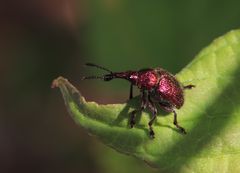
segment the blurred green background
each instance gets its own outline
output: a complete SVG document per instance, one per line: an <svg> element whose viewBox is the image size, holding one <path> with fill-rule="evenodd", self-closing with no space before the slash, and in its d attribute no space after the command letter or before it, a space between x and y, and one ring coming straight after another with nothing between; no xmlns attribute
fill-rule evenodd
<svg viewBox="0 0 240 173"><path fill-rule="evenodd" d="M155 67L160 66L174 73L179 71L204 47L208 45L210 41L230 30L240 27L240 1L233 0L169 1L104 0L100 1L94 0L24 0L20 1L12 0L2 0L0 7L0 95L0 173L31 172L44 172L73 173L77 172L96 173L128 173L136 172L143 173L158 172L142 162L131 157L120 154L113 150L104 146L93 137L89 137L83 129L75 124L67 112L59 91L50 89L51 81L60 75L66 77L78 87L87 100L103 103L118 103L125 102L128 97L129 85L126 81L117 80L110 83L99 81L81 81L80 78L85 75L102 74L99 70L84 68L83 63L91 62L105 66L113 71L136 70L146 67ZM139 94L135 89L135 95Z"/></svg>

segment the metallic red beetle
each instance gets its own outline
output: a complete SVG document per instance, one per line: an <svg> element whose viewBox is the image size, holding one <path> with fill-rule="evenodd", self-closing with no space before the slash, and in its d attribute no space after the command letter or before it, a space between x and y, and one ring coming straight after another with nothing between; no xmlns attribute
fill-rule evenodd
<svg viewBox="0 0 240 173"><path fill-rule="evenodd" d="M137 109L131 112L130 121L130 125L131 129L135 123L136 112L141 112L145 109L148 108L152 114L152 117L148 124L150 131L150 137L154 138L154 132L152 126L153 123L156 118L157 113L157 109L155 104L158 104L164 111L168 112L172 112L174 115L174 119L173 123L183 134L187 134L186 133L185 129L179 125L177 119L177 115L175 109L180 109L184 102L184 96L183 89L190 89L196 86L194 85L189 85L185 86L181 85L179 81L174 77L174 75L165 70L161 68L155 68L153 69L149 68L136 71L117 72L113 72L101 66L90 63L85 64L88 66L96 67L106 71L110 73L102 76L94 76L84 77L81 79L101 79L105 81L109 81L116 78L126 79L131 83L130 88L130 94L129 98L131 99L133 96L133 86L137 86L141 92L141 105L140 109Z"/></svg>

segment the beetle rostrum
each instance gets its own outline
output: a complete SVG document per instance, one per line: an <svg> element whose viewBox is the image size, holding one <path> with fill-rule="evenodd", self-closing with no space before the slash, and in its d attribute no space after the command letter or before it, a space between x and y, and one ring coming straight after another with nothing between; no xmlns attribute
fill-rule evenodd
<svg viewBox="0 0 240 173"><path fill-rule="evenodd" d="M157 111L156 104L158 104L164 111L173 113L174 117L173 124L179 129L181 133L186 134L186 130L178 124L177 117L176 109L180 109L184 103L184 89L192 89L196 85L188 85L184 86L176 79L174 75L167 71L159 67L153 68L142 69L137 71L113 72L101 66L94 64L90 63L86 63L87 66L95 67L103 70L109 73L102 76L95 76L83 77L82 80L89 79L100 79L105 81L109 81L118 78L128 80L130 83L130 92L129 99L132 99L133 95L133 86L137 86L140 90L141 96L141 107L131 112L130 121L129 120L131 129L135 124L135 118L137 113L141 113L144 109L148 108L152 115L152 116L148 124L149 128L149 133L151 138L154 138L154 133L152 125L157 115Z"/></svg>

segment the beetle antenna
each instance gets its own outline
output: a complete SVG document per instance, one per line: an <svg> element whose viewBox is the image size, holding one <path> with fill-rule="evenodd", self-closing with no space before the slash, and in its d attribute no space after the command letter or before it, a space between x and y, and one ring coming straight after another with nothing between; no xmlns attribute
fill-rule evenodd
<svg viewBox="0 0 240 173"><path fill-rule="evenodd" d="M90 76L86 77L82 77L81 81L82 80L89 79L104 79L104 77L96 76Z"/></svg>
<svg viewBox="0 0 240 173"><path fill-rule="evenodd" d="M84 65L88 66L95 67L106 71L112 73L110 74L114 73L110 70L104 67L91 63L87 63ZM93 77L93 76L92 75L92 77Z"/></svg>

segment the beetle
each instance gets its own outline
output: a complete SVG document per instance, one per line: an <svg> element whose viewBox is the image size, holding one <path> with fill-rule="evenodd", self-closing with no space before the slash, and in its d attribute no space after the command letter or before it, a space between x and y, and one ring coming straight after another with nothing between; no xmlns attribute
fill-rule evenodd
<svg viewBox="0 0 240 173"><path fill-rule="evenodd" d="M157 112L156 103L165 111L169 113L173 113L174 117L173 124L179 129L181 133L186 134L186 130L178 124L177 117L176 109L180 109L184 103L184 89L191 89L196 86L191 84L184 86L178 81L174 75L160 67L154 68L150 68L142 69L138 71L112 72L112 71L104 67L91 63L86 63L85 66L95 67L103 70L109 73L102 76L93 76L83 77L82 80L89 79L100 79L104 81L110 81L117 78L128 80L130 83L130 92L129 99L133 99L133 86L137 86L140 90L141 96L141 107L131 112L130 120L129 120L131 129L136 124L135 120L137 112L141 113L144 109L148 108L152 115L151 119L148 123L149 129L149 134L151 138L154 138L154 131L152 125L157 116Z"/></svg>

